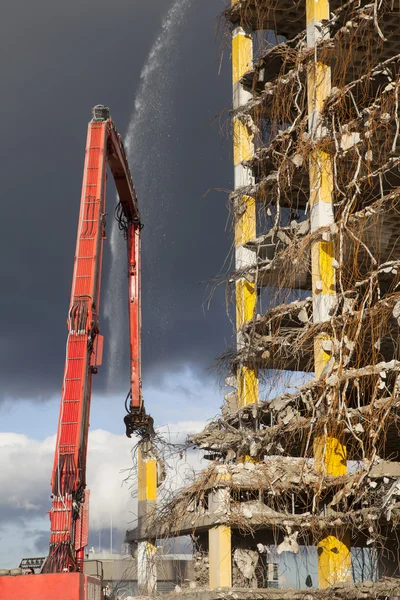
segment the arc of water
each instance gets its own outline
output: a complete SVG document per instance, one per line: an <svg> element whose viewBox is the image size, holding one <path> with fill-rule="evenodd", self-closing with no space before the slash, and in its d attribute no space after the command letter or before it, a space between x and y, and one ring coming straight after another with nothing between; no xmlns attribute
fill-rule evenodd
<svg viewBox="0 0 400 600"><path fill-rule="evenodd" d="M164 141L159 130L168 126L166 117L168 113L166 99L171 90L174 77L174 65L178 50L179 34L192 0L175 0L162 21L161 30L150 51L140 76L140 82L134 103L134 108L124 143L130 163L142 210L146 217L158 207L151 205L152 194L145 194L148 187L151 160L151 156L163 154L168 161L168 150L162 147ZM126 322L126 294L124 289L126 276L125 243L115 220L113 220L110 239L111 253L111 272L105 300L105 315L110 323L107 386L110 389L118 386L123 364L121 360Z"/></svg>

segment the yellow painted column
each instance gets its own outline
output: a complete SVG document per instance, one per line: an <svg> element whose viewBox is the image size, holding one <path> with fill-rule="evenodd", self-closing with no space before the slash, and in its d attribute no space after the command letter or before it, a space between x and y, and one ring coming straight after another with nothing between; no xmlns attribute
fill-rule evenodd
<svg viewBox="0 0 400 600"><path fill-rule="evenodd" d="M209 583L211 589L222 587L232 587L232 561L231 538L231 531L230 527L224 526L218 526L209 530Z"/></svg>
<svg viewBox="0 0 400 600"><path fill-rule="evenodd" d="M256 236L256 206L255 199L246 194L236 200L235 210L235 265L238 272L256 263L255 252L244 247L247 242ZM239 79L252 67L253 50L252 31L239 25L233 29L232 38L232 68L233 90L233 105L234 111L248 102L252 96L251 92L245 90ZM243 161L251 159L254 153L253 133L248 123L235 116L233 122L234 188L237 189L252 185L254 181L252 169L243 165ZM254 316L256 310L257 292L255 285L244 277L240 277L236 282L236 313L237 347L239 351L243 345L241 330L243 324ZM258 401L258 379L256 369L245 365L240 365L237 372L238 404L239 408Z"/></svg>
<svg viewBox="0 0 400 600"><path fill-rule="evenodd" d="M144 441L139 445L138 452L138 525L139 531L146 528L147 520L153 518L156 509L157 491L157 456L150 441ZM156 540L147 540L139 542L138 547L138 586L140 595L152 595L156 590L157 577L156 566Z"/></svg>
<svg viewBox="0 0 400 600"><path fill-rule="evenodd" d="M138 502L155 502L157 498L157 460L153 453L152 453L142 445L148 442L143 442L138 449Z"/></svg>
<svg viewBox="0 0 400 600"><path fill-rule="evenodd" d="M247 242L256 236L256 208L255 199L247 195L242 195L236 201L234 209L235 251L235 268L239 272L254 264L256 259L254 252L244 247ZM209 529L209 588L224 587L232 587L232 560L231 531L230 527L222 525ZM251 92L246 91L240 81L245 72L252 67L253 49L252 32L238 24L232 30L232 69L233 91L233 109L235 110L247 103L252 96ZM252 169L243 165L243 161L251 159L254 153L253 134L248 124L234 115L233 122L234 190L255 184ZM256 309L257 293L255 285L243 276L236 281L236 315L237 349L243 348L243 342L241 329L245 322L253 317ZM256 369L242 363L237 370L237 401L239 409L258 400L258 381ZM218 513L218 500L222 501L217 492L212 492L216 511ZM238 0L231 0L233 5Z"/></svg>
<svg viewBox="0 0 400 600"><path fill-rule="evenodd" d="M232 558L231 535L231 528L224 525L219 525L208 530L209 552L209 586L211 589L219 587L232 587ZM231 488L230 484L231 478L231 473L228 466L219 464L216 468L217 475L213 489L208 493L208 506L209 514L217 521L224 519L229 512Z"/></svg>
<svg viewBox="0 0 400 600"><path fill-rule="evenodd" d="M327 235L325 239L314 243L311 250L313 307L313 317L315 322L324 322L329 320L336 301L336 287L334 262L335 252L334 242ZM333 179L331 157L317 146L310 158L309 170L310 182L310 210L311 232L334 223L333 198ZM351 579L351 566L350 539L348 533L340 532L322 538L318 544L318 569L319 587L322 588ZM331 66L315 60L308 69L308 101L309 131L316 145L324 133L321 115L323 104L331 89ZM347 470L346 455L346 447L342 436L333 423L330 431L316 436L314 443L315 468L327 475L338 476L345 474ZM307 42L309 47L315 47L316 42L329 34L322 29L322 21L329 19L329 0L306 0ZM331 356L328 335L318 335L314 341L315 378L320 378Z"/></svg>

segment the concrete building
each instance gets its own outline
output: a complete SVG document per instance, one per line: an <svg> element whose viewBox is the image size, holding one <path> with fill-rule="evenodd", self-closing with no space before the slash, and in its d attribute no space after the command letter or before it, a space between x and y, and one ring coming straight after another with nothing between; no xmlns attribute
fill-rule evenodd
<svg viewBox="0 0 400 600"><path fill-rule="evenodd" d="M273 0L234 0L223 13L232 40L234 185L230 200L234 227L235 269L227 275L228 284L234 286L236 326L234 347L225 353L228 392L221 415L190 441L206 452L211 465L166 505L157 506L157 454L148 442L139 457L139 525L126 539L140 544L139 560L144 570L142 594L155 594L157 577L153 569L156 538L192 534L196 547L193 579L184 596L207 600L233 596L243 598L308 598L312 587L312 597L359 598L394 597L400 596L398 534L400 511L399 377L400 273L400 158L399 71L400 9L395 3L383 1Z"/></svg>

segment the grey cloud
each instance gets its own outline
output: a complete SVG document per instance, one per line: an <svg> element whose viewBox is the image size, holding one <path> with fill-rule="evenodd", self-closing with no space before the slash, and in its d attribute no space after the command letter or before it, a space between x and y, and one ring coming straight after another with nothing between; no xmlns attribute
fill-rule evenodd
<svg viewBox="0 0 400 600"><path fill-rule="evenodd" d="M0 528L11 523L16 527L20 527L25 529L28 528L32 518L42 517L49 509L49 495L47 492L47 496L43 496L43 501L31 508L26 508L19 506L13 506L0 503Z"/></svg>
<svg viewBox="0 0 400 600"><path fill-rule="evenodd" d="M33 532L32 531L34 539L34 545L35 549L39 556L47 556L48 552L49 544L49 531L41 531L37 530Z"/></svg>
<svg viewBox="0 0 400 600"><path fill-rule="evenodd" d="M167 8L165 0L139 1L118 0L111 5L104 0L56 3L45 0L7 0L3 5L0 35L2 50L2 144L0 149L2 204L0 224L0 376L2 383L0 397L44 399L61 388L66 332L65 322L69 298L81 182L86 128L91 106L99 102L108 103L121 133L128 127L140 73ZM193 3L179 37L174 72L170 73L172 89L167 97L147 100L166 103L166 129L149 125L146 153L146 171L134 172L144 216L143 245L143 361L146 377L181 368L183 363L191 363L200 369L212 363L216 354L223 349L223 339L231 334L220 294L205 317L202 305L207 290L200 282L212 278L220 269L230 244L225 233L226 197L214 194L200 200L208 188L231 186L230 141L220 136L219 126L210 124L215 115L230 105L229 65L218 77L220 43L215 37L216 16L223 6L209 0ZM126 344L122 375L121 382L127 380ZM109 215L116 196L109 185ZM104 374L95 383L97 391L106 383ZM105 285L110 258L107 250L105 269ZM107 335L109 327L103 318L103 332Z"/></svg>

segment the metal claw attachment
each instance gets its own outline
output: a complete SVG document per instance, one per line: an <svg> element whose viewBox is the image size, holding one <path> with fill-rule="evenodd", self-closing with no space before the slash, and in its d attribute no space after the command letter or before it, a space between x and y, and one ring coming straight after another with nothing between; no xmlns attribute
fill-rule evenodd
<svg viewBox="0 0 400 600"><path fill-rule="evenodd" d="M143 439L147 439L155 437L154 425L154 421L152 417L146 413L146 412L143 406L140 410L135 410L131 408L130 412L124 417L124 421L126 428L126 434L129 438L135 433L139 435Z"/></svg>

